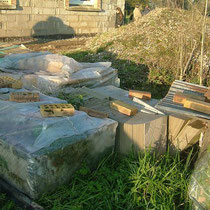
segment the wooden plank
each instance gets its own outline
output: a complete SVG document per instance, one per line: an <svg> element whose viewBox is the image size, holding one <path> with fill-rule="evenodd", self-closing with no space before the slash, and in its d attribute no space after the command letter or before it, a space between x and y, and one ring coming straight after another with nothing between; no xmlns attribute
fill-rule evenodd
<svg viewBox="0 0 210 210"><path fill-rule="evenodd" d="M70 104L48 104L44 105L40 105L40 112L43 117L55 117L70 116L74 115L75 111L74 107Z"/></svg>
<svg viewBox="0 0 210 210"><path fill-rule="evenodd" d="M151 98L151 92L142 91L134 90L129 90L129 96L138 98L148 100L152 99Z"/></svg>
<svg viewBox="0 0 210 210"><path fill-rule="evenodd" d="M96 111L96 110L85 107L80 106L79 111L84 111L85 112L90 116L100 118L108 118L108 114L103 112Z"/></svg>
<svg viewBox="0 0 210 210"><path fill-rule="evenodd" d="M40 101L40 97L39 93L23 92L14 92L10 93L10 95L9 100L15 102L23 103L30 102L35 102Z"/></svg>
<svg viewBox="0 0 210 210"><path fill-rule="evenodd" d="M178 135L172 142L173 146L182 151L188 148L197 142L198 142L201 132L203 132L205 129L205 123L199 120L190 120L183 128Z"/></svg>
<svg viewBox="0 0 210 210"><path fill-rule="evenodd" d="M188 122L191 119L187 117L174 115L175 116L171 115L169 117L169 126L168 124L169 130L169 141L173 141L177 136L183 128Z"/></svg>
<svg viewBox="0 0 210 210"><path fill-rule="evenodd" d="M198 111L203 113L210 114L210 103L205 102L196 100L195 99L191 99L187 98L184 103L184 107L192 110Z"/></svg>
<svg viewBox="0 0 210 210"><path fill-rule="evenodd" d="M137 107L123 102L118 100L115 100L110 102L110 106L111 108L116 110L123 114L128 115L126 116L131 116L136 114L138 112L138 108Z"/></svg>
<svg viewBox="0 0 210 210"><path fill-rule="evenodd" d="M184 93L178 92L180 93L176 93L173 98L173 102L181 104L184 104L185 99L188 98L199 100L201 101L205 101L205 97L203 96L192 94Z"/></svg>

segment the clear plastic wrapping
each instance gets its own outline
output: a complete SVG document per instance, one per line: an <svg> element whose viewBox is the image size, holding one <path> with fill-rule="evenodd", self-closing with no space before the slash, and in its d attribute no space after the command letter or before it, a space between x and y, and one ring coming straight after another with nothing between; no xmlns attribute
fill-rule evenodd
<svg viewBox="0 0 210 210"><path fill-rule="evenodd" d="M119 81L116 69L112 68L110 62L86 63L79 63L73 59L65 56L55 54L51 54L47 52L40 52L36 53L14 54L5 57L0 62L0 69L5 73L10 74L10 76L18 76L22 80L23 84L26 89L35 89L46 93L53 92L63 86L80 87L82 86L95 87L106 85L112 85L119 86L120 81Z"/></svg>
<svg viewBox="0 0 210 210"><path fill-rule="evenodd" d="M65 101L40 94L41 102L25 103L18 103L0 100L0 176L12 185L22 192L28 195L32 198L37 198L44 192L55 189L59 185L67 182L76 169L80 166L83 161L93 165L103 154L110 151L114 148L117 123L110 119L100 119L91 117L83 112L76 111L74 116L68 117L64 117L42 118L38 107L42 104L53 103L65 103ZM4 93L4 98L8 97Z"/></svg>
<svg viewBox="0 0 210 210"><path fill-rule="evenodd" d="M208 148L205 152L199 159L196 163L193 173L191 177L189 191L189 195L194 205L194 209L205 210L206 210L210 209L210 144Z"/></svg>

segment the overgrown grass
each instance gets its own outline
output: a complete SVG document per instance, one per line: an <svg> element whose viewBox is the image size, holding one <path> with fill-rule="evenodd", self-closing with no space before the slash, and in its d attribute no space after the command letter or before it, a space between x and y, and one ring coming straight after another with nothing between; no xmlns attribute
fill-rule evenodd
<svg viewBox="0 0 210 210"><path fill-rule="evenodd" d="M169 152L159 157L157 157L148 153L138 155L138 157L131 155L128 157L117 155L110 155L106 160L105 158L93 173L87 166L85 166L77 172L70 183L59 188L53 193L46 194L37 202L47 209L59 210L70 209L86 209L84 210L92 209L96 210L103 209L157 209L190 209L191 205L187 193L189 177L191 173L190 164L192 158L190 153L187 159L181 159L179 154L174 157L170 156Z"/></svg>
<svg viewBox="0 0 210 210"><path fill-rule="evenodd" d="M12 210L17 209L14 202L8 199L5 194L0 192L0 209L3 210Z"/></svg>

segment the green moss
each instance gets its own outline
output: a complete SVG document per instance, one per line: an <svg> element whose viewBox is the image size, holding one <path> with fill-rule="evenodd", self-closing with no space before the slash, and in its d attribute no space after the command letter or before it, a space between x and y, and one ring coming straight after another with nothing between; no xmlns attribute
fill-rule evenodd
<svg viewBox="0 0 210 210"><path fill-rule="evenodd" d="M14 180L16 181L14 182L20 186L24 186L25 181L19 177L15 174L11 172L10 171L9 176Z"/></svg>
<svg viewBox="0 0 210 210"><path fill-rule="evenodd" d="M76 109L79 109L79 107L84 105L84 101L83 99L84 95L80 94L70 94L62 92L60 92L58 96L58 98L65 100L69 103L73 105Z"/></svg>
<svg viewBox="0 0 210 210"><path fill-rule="evenodd" d="M82 156L86 155L88 150L88 146L89 146L87 141L83 141L76 144L71 145L62 149L49 154L50 155L48 155L51 160L52 164L57 170L65 164L69 165L75 162L78 162L82 157Z"/></svg>
<svg viewBox="0 0 210 210"><path fill-rule="evenodd" d="M8 169L9 171L7 162L0 154L0 168L6 169L8 172Z"/></svg>

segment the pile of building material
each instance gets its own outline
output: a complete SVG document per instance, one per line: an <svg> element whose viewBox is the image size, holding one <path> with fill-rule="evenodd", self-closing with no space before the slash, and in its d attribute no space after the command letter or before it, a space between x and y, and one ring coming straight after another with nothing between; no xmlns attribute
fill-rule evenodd
<svg viewBox="0 0 210 210"><path fill-rule="evenodd" d="M113 151L115 143L115 138L117 122L107 118L102 119L90 117L84 112L76 111L71 105L71 107L62 100L44 95L36 92L27 93L27 91L22 89L18 90L8 89L9 93L0 95L0 177L21 192L34 199L38 198L45 192L53 190L58 186L68 181L74 172L85 162L92 167L100 160L102 156Z"/></svg>
<svg viewBox="0 0 210 210"><path fill-rule="evenodd" d="M168 93L165 98L160 101L156 106L157 108L166 112L169 114L169 139L170 145L172 150L177 150L177 149L182 151L186 149L194 144L198 142L198 141L202 136L208 127L207 124L210 118L210 104L208 100L209 89L206 87L185 82L179 81L175 81L172 85Z"/></svg>
<svg viewBox="0 0 210 210"><path fill-rule="evenodd" d="M133 93L135 91L128 91L112 86L101 87L92 89L84 88L78 88L74 90L66 88L68 89L59 90L71 94L77 94L83 96L84 103L82 109L85 110L92 115L108 116L109 118L114 120L118 122L118 125L116 139L116 151L124 154L128 154L132 151L141 151L148 150L155 151L159 154L163 154L166 150L167 138L167 119L168 117L161 112L154 108L154 106L158 101L154 99L141 100L145 92L136 91L139 93L134 95L140 98L130 98L129 96L134 96ZM148 93L145 94L148 96Z"/></svg>
<svg viewBox="0 0 210 210"><path fill-rule="evenodd" d="M80 63L71 58L62 55L54 54L47 52L29 52L31 53L14 54L8 55L1 59L0 60L0 67L1 75L5 75L10 76L22 81L24 88L29 89L35 89L46 93L50 93L64 86L68 86L77 87L84 86L95 87L107 85L112 85L119 86L119 80L117 70L111 67L111 62L85 63Z"/></svg>
<svg viewBox="0 0 210 210"><path fill-rule="evenodd" d="M197 142L205 132L210 118L210 90L206 87L191 84L180 81L175 81L166 97L160 101L153 99L150 92L133 90L127 91L116 87L118 81L117 70L113 69L110 62L88 63L80 63L69 57L48 53L33 53L13 54L5 56L0 61L0 115L0 177L21 192L34 199L38 198L46 191L54 190L57 186L67 182L73 173L84 161L92 166L105 154L114 150L123 154L128 154L132 151L136 152L148 150L160 154L165 153L168 142L173 150L184 150ZM56 97L61 93L82 95L83 103L77 110L64 100L43 95L43 92L53 92ZM41 92L34 92L34 90L41 90Z"/></svg>
<svg viewBox="0 0 210 210"><path fill-rule="evenodd" d="M163 110L166 112L171 113L177 113L182 114L186 116L203 118L206 119L210 119L210 113L208 99L207 94L209 94L209 90L207 87L194 84L177 80L175 81L174 81L168 93L165 98L162 99L156 106L156 108ZM191 108L196 106L198 105L194 105L194 101L197 103L199 100L199 108ZM200 108L200 107L204 107L203 106L207 109ZM182 105L185 104L184 106Z"/></svg>

